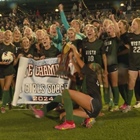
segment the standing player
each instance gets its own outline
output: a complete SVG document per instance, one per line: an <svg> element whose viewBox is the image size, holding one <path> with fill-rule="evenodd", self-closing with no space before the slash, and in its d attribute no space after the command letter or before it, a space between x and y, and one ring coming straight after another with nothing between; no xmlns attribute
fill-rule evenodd
<svg viewBox="0 0 140 140"><path fill-rule="evenodd" d="M105 52L104 48L104 44L102 40L98 39L98 35L97 32L98 34L97 28L92 25L88 25L88 26L85 31L87 38L83 39L82 44L82 55L85 63L90 65L90 68L91 66L93 70L97 72L98 78L101 85L103 85L102 78L102 69L104 69L104 73L108 74L107 73L107 61Z"/></svg>
<svg viewBox="0 0 140 140"><path fill-rule="evenodd" d="M127 43L126 41L126 46L130 49L129 54L129 68L128 72L129 76L128 81L128 95L127 93L128 102L127 100L128 105L126 109L124 111L125 113L129 111L131 111L131 101L133 96L133 92L137 78L140 74L140 18L135 18L132 22L131 28L133 33L129 34L129 37Z"/></svg>
<svg viewBox="0 0 140 140"><path fill-rule="evenodd" d="M4 34L4 37L3 44L0 45L0 82L3 92L2 96L2 100L1 113L5 113L5 107L8 102L10 104L12 100L12 95L10 95L9 89L11 85L15 71L13 64L14 63L7 62L3 62L1 58L1 57L3 53L4 52L9 51L13 53L13 58L14 56L14 45L12 43L12 32L10 30L6 30Z"/></svg>
<svg viewBox="0 0 140 140"><path fill-rule="evenodd" d="M119 47L118 54L118 73L119 71L118 76L119 76L118 81L119 86L117 87L119 87L119 91L124 101L123 105L120 106L121 111L122 110L126 108L127 106L127 97L128 81L128 66L129 64L128 59L129 49L125 47L124 41L125 42L126 42L128 33L129 25L127 21L125 20L120 20L118 23L118 24L120 31L120 37L121 43Z"/></svg>
<svg viewBox="0 0 140 140"><path fill-rule="evenodd" d="M106 79L108 73L107 70L107 60L104 47L104 44L102 40L98 39L98 33L97 28L90 24L88 24L85 29L85 33L87 37L88 38L83 39L82 44L82 56L84 60L85 63L88 64L93 71L96 71L97 75L101 88L104 86L104 93L103 93L105 104L109 104L109 97L107 97L108 93L105 92L106 84L105 84L107 79L107 77Z"/></svg>
<svg viewBox="0 0 140 140"><path fill-rule="evenodd" d="M119 45L119 40L116 34L115 30L115 26L114 24L110 24L106 29L108 36L109 36L104 42L106 50L107 59L107 63L108 77L108 81L110 81L110 85L113 93L113 99L115 106L110 109L110 111L117 111L119 110L118 105L119 101L119 97L118 82L118 70L117 53Z"/></svg>

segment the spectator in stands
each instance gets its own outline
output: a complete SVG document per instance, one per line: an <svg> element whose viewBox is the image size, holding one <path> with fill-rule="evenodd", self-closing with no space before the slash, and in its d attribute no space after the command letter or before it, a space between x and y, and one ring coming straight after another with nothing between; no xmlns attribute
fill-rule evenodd
<svg viewBox="0 0 140 140"><path fill-rule="evenodd" d="M72 7L71 12L75 12L74 13L78 10L77 4L75 2Z"/></svg>

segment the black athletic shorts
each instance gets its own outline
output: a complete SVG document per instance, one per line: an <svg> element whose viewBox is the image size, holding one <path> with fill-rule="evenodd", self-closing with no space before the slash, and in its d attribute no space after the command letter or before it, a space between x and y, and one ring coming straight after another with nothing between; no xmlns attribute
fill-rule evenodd
<svg viewBox="0 0 140 140"><path fill-rule="evenodd" d="M107 66L108 73L114 72L118 70L118 65L114 64L114 65Z"/></svg>
<svg viewBox="0 0 140 140"><path fill-rule="evenodd" d="M98 99L94 99L94 97L91 101L91 103L92 111L87 111L89 110L84 109L88 116L91 118L91 117L96 118L100 112L102 108L102 104Z"/></svg>
<svg viewBox="0 0 140 140"><path fill-rule="evenodd" d="M135 71L139 71L140 69L140 67L133 66L129 66L129 70Z"/></svg>
<svg viewBox="0 0 140 140"><path fill-rule="evenodd" d="M0 69L0 78L2 78L2 79L6 77L7 76L15 74L15 70L13 66L7 66L6 68Z"/></svg>

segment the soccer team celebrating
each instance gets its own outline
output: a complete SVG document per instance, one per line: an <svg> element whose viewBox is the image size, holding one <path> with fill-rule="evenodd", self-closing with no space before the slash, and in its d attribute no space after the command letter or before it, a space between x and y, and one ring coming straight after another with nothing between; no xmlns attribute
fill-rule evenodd
<svg viewBox="0 0 140 140"><path fill-rule="evenodd" d="M83 125L89 128L93 125L97 116L103 115L102 111L104 110L113 112L120 111L126 113L132 109L132 101L133 93L135 93L136 103L133 107L136 108L140 108L140 82L139 78L140 70L140 18L138 17L134 18L131 23L123 19L116 20L115 16L112 13L101 21L94 19L87 23L74 18L70 21L68 21L64 11L64 7L61 3L58 7L59 7L61 23L55 21L54 23L50 25L48 29L42 27L32 29L30 21L26 18L24 19L22 28L17 26L12 30L8 29L0 31L0 79L2 100L1 109L1 113L6 113L6 106L8 103L9 109L13 108L11 104L15 86L18 67L20 57L25 57L35 59L36 61L48 58L56 57L60 57L63 51L63 46L68 43L70 49L69 60L75 68L74 74L70 76L72 82L70 88L63 91L61 96L57 96L48 104L44 105L41 109L37 109L33 106L31 107L36 117L40 118L44 116L51 110L56 108L61 104L64 110L60 115L60 119L65 121L61 124L55 126L55 129L62 130L76 128L75 121L76 117L82 118ZM2 54L7 51L11 51L14 59L13 62L5 61L2 60ZM123 104L119 105L120 94L123 100ZM61 24L64 25L65 33L62 33Z"/></svg>

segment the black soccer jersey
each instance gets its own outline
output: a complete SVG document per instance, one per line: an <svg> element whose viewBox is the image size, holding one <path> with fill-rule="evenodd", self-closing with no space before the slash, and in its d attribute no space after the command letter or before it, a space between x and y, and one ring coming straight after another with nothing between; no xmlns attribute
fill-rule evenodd
<svg viewBox="0 0 140 140"><path fill-rule="evenodd" d="M140 68L140 34L137 35L133 33L130 33L128 36L128 43L125 44L129 44L130 48L129 55L129 66L132 67Z"/></svg>
<svg viewBox="0 0 140 140"><path fill-rule="evenodd" d="M98 39L93 42L90 42L86 39L84 39L82 45L82 53L84 60L85 63L88 64L92 63L96 63L100 64L101 67L103 67L103 64L102 55L105 54L104 45L102 40Z"/></svg>
<svg viewBox="0 0 140 140"><path fill-rule="evenodd" d="M17 57L19 54L23 54L24 57L27 57L30 53L30 55L34 56L34 51L30 46L30 48L26 53L23 48L18 49L17 53Z"/></svg>
<svg viewBox="0 0 140 140"><path fill-rule="evenodd" d="M14 53L14 46L12 44L8 45L6 45L3 43L1 43L0 46L0 61L2 61L1 55L2 57L3 52L9 51L13 53Z"/></svg>
<svg viewBox="0 0 140 140"><path fill-rule="evenodd" d="M15 52L16 54L21 47L21 42L14 42L13 43L15 46L14 50L15 48Z"/></svg>
<svg viewBox="0 0 140 140"><path fill-rule="evenodd" d="M5 72L4 76L5 75L14 74L15 73L15 69L14 68L13 63L8 64L10 65L0 65L0 70L4 70L4 74ZM1 44L0 45L0 61L2 61L2 56L3 52L5 52L9 51L13 53L14 53L14 46L12 44L8 45L6 45L3 43Z"/></svg>
<svg viewBox="0 0 140 140"><path fill-rule="evenodd" d="M45 58L50 58L57 57L57 54L58 56L61 52L53 45L51 45L51 47L47 50L43 48L42 49L43 56L44 55L47 57Z"/></svg>
<svg viewBox="0 0 140 140"><path fill-rule="evenodd" d="M117 57L118 48L120 43L119 39L116 37L112 38L108 38L104 41L105 49L107 57L107 65L109 66L118 64Z"/></svg>
<svg viewBox="0 0 140 140"><path fill-rule="evenodd" d="M118 63L123 64L128 67L129 63L128 59L129 61L129 52L128 48L125 47L124 42L127 42L128 40L128 35L127 34L129 33L125 32L127 33L122 34L120 37L121 42L118 50L118 54L124 51L126 52L126 53L119 55L118 56Z"/></svg>
<svg viewBox="0 0 140 140"><path fill-rule="evenodd" d="M75 45L79 53L80 48L81 50L82 44L82 40L78 39L75 40L71 42L73 43L71 44Z"/></svg>
<svg viewBox="0 0 140 140"><path fill-rule="evenodd" d="M82 85L82 92L86 94L88 94L92 97L98 99L101 103L101 96L99 83L97 78L97 74L87 66L85 64L81 70L84 76L83 82Z"/></svg>

